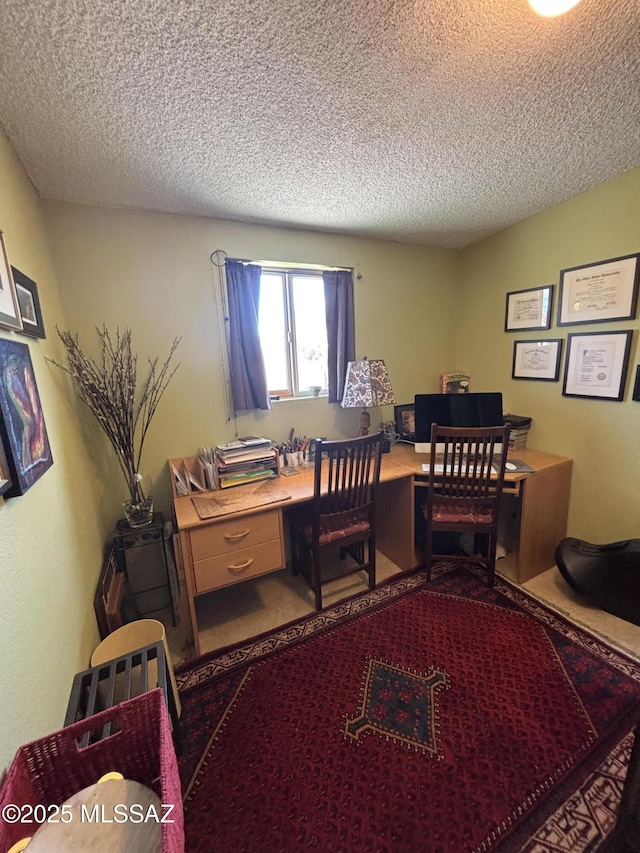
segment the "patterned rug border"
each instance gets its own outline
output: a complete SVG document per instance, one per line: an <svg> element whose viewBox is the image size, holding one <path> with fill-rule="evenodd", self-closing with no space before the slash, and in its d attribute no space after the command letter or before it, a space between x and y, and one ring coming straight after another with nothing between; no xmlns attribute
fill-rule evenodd
<svg viewBox="0 0 640 853"><path fill-rule="evenodd" d="M182 664L174 671L179 692L191 691L210 679L239 667L275 654L280 650L324 633L370 610L376 609L416 590L425 584L424 571L411 571L392 576L374 589L357 594L326 609L297 619L277 628L220 649L214 650ZM600 657L633 679L640 682L640 660L607 641L584 625L576 622L504 577L496 575L494 589L547 626ZM432 580L456 572L472 574L463 565L452 565L433 566Z"/></svg>
<svg viewBox="0 0 640 853"><path fill-rule="evenodd" d="M611 730L585 759L586 779L567 797L574 771L570 771L538 813L533 826L528 819L509 828L501 840L488 837L473 853L487 853L497 841L499 849L516 853L593 853L613 830L623 789L637 715L635 710L614 736ZM220 676L259 662L330 632L367 613L373 613L425 587L424 573L415 571L392 576L372 591L365 591L324 610L293 621L276 629L186 662L175 672L180 691L186 696ZM525 614L530 614L547 630L552 631L598 657L636 682L640 682L640 661L607 641L584 625L574 621L548 604L502 576L496 576L495 590ZM459 564L434 567L433 580L443 578L450 574L475 575ZM200 768L207 762L210 744L205 749L192 781L196 782ZM435 595L456 595L445 589L431 589ZM501 607L499 602L475 600L477 604ZM188 800L191 783L183 793Z"/></svg>

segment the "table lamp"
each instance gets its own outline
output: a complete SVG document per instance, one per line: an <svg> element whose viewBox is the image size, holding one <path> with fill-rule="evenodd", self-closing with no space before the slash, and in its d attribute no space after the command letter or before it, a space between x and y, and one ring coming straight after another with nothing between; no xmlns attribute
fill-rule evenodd
<svg viewBox="0 0 640 853"><path fill-rule="evenodd" d="M364 360L354 361L348 363L342 402L342 407L363 407L360 419L359 436L368 435L370 424L370 416L367 407L394 404L396 401L384 360L378 359L368 360L365 355Z"/></svg>

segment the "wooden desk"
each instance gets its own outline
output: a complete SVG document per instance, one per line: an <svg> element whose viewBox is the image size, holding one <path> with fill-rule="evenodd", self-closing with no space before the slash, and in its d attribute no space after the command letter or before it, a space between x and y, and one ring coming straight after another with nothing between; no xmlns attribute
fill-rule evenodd
<svg viewBox="0 0 640 853"><path fill-rule="evenodd" d="M570 492L572 459L536 450L521 449L509 454L535 470L524 473L506 472L498 540L507 550L507 555L496 563L496 569L521 584L555 565L554 551L557 545L566 535ZM428 460L426 454L417 454L411 445L398 445L392 449L393 461L413 471L415 487L426 486L429 475L422 472L422 464Z"/></svg>
<svg viewBox="0 0 640 853"><path fill-rule="evenodd" d="M260 490L285 492L291 497L286 500L253 507L205 520L200 519L190 496L174 498L174 516L179 535L179 543L184 570L196 653L200 653L196 600L205 593L286 568L284 518L289 508L312 499L314 488L314 471L300 469L300 474L264 481ZM388 453L382 459L379 494L380 508L378 515L376 543L378 549L404 570L416 566L414 543L414 474L407 466L398 464ZM230 492L246 488L238 485Z"/></svg>
<svg viewBox="0 0 640 853"><path fill-rule="evenodd" d="M313 495L313 470L301 471L298 475L264 482L262 487L286 492L291 499L250 508L205 520L200 519L190 496L174 498L174 512L184 567L196 652L200 653L196 607L197 598L214 590L286 568L284 522L288 508L310 500ZM514 455L535 470L530 473L507 473L503 501L500 539L509 554L498 562L497 569L520 583L553 566L555 547L566 534L572 463L570 459L534 450L519 450ZM403 570L413 569L420 561L414 545L415 494L429 481L421 466L428 459L408 445L398 445L382 458L378 506L376 544L380 551Z"/></svg>

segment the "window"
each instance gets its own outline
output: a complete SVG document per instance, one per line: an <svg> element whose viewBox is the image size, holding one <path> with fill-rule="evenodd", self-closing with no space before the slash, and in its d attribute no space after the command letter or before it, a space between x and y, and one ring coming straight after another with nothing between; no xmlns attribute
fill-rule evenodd
<svg viewBox="0 0 640 853"><path fill-rule="evenodd" d="M313 386L319 386L322 392L326 392L328 383L328 353L324 288L323 276L312 270L287 270L263 268L261 276L259 311L259 336L264 359L268 387L270 395L291 396L305 396Z"/></svg>

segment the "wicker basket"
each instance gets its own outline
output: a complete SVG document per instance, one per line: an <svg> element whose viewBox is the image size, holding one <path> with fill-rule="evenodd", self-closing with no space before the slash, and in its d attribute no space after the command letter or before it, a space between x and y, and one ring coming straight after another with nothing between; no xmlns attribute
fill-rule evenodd
<svg viewBox="0 0 640 853"><path fill-rule="evenodd" d="M155 689L64 728L48 736L20 747L8 771L0 792L0 809L9 803L21 806L60 805L81 789L94 784L105 773L113 770L152 789L164 804L174 804L170 817L174 822L162 824L162 853L184 853L184 829L180 779L163 695L161 689ZM24 837L33 835L37 826L33 822L8 824L0 819L0 853L5 853L15 843ZM98 732L107 723L120 730L81 749L77 743L86 732Z"/></svg>

